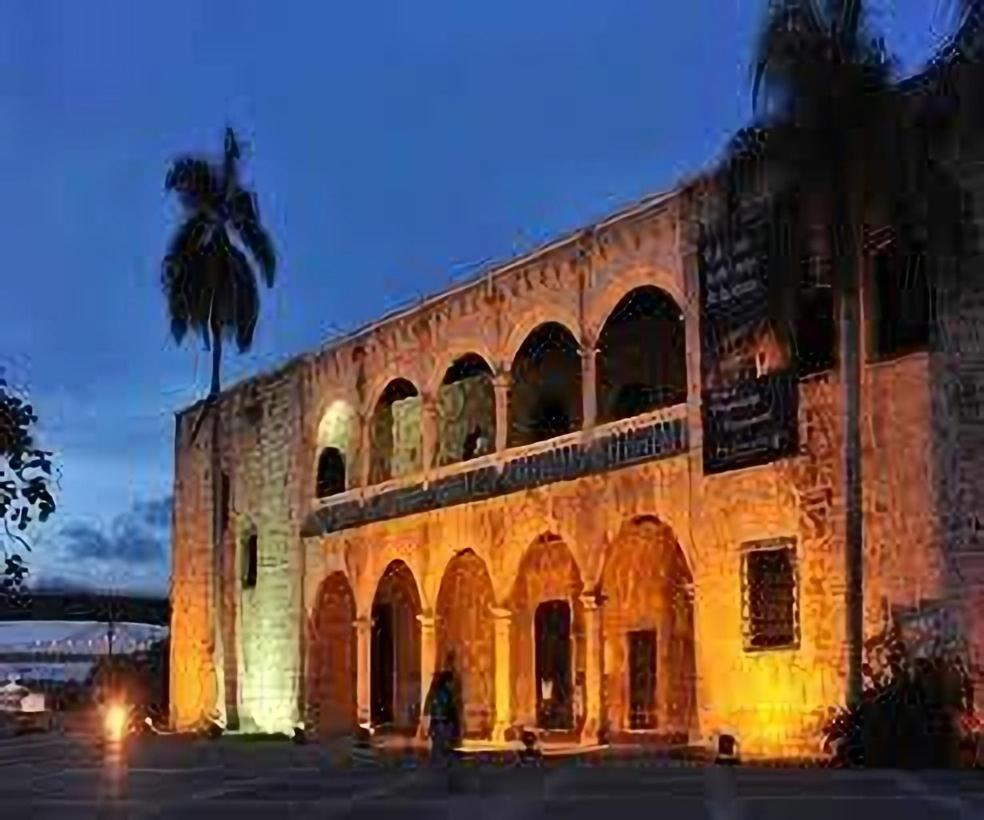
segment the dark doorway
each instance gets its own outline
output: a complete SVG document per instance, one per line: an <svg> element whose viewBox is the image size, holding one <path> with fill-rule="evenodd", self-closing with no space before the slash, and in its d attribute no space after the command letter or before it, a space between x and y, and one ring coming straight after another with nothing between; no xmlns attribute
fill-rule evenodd
<svg viewBox="0 0 984 820"><path fill-rule="evenodd" d="M555 600L542 603L537 607L535 615L535 654L538 726L544 729L562 730L573 728L572 693L571 633L571 607L566 601Z"/></svg>
<svg viewBox="0 0 984 820"><path fill-rule="evenodd" d="M389 725L394 722L395 645L393 623L393 607L389 604L375 604L372 611L371 658L371 723L376 726Z"/></svg>
<svg viewBox="0 0 984 820"><path fill-rule="evenodd" d="M655 630L641 630L628 633L629 675L629 728L636 730L653 729L656 724L655 708L656 702L656 666L657 634Z"/></svg>

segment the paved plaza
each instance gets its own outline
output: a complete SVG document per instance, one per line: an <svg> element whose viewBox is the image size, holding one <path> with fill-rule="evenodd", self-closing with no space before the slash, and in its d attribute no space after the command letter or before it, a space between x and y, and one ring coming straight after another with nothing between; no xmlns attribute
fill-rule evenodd
<svg viewBox="0 0 984 820"><path fill-rule="evenodd" d="M371 769L351 769L332 748L230 739L191 742L154 738L138 740L130 747L126 762L108 760L92 737L51 735L0 740L0 804L6 817L266 817L429 818L433 817L492 818L676 818L808 820L890 817L894 820L984 817L984 776L979 772L853 772L796 768L719 767L669 761L564 757L525 767L486 760L459 765L450 775L414 759L394 759Z"/></svg>

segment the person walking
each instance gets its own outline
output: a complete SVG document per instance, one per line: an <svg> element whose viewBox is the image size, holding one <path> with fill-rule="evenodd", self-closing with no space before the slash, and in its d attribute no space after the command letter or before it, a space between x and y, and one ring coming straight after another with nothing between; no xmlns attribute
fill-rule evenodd
<svg viewBox="0 0 984 820"><path fill-rule="evenodd" d="M428 732L431 743L431 756L433 761L443 764L449 763L455 748L459 745L461 738L460 687L455 667L454 652L448 652L443 669L435 675L425 703L425 713L429 718Z"/></svg>

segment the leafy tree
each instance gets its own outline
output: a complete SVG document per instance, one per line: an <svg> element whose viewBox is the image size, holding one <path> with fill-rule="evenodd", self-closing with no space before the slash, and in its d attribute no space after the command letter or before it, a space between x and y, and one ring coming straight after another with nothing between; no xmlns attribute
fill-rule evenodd
<svg viewBox="0 0 984 820"><path fill-rule="evenodd" d="M26 536L31 521L45 522L55 510L55 502L51 492L52 476L51 453L37 447L32 429L38 420L32 406L0 377L0 519L3 529L0 533L0 546L5 564L0 577L0 601L16 603L22 602L24 581L28 572L20 549L31 551L31 546Z"/></svg>

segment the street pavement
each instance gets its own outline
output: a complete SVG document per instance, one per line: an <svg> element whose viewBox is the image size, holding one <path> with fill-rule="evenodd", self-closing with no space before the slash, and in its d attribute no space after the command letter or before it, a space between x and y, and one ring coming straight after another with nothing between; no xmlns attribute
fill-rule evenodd
<svg viewBox="0 0 984 820"><path fill-rule="evenodd" d="M0 740L0 817L55 817L247 817L444 818L523 820L542 817L629 820L636 818L708 818L712 820L798 820L890 817L894 820L984 817L984 775L980 772L841 771L797 768L718 767L671 761L565 758L523 767L491 762L462 764L447 772L417 760L395 759L375 768L353 769L343 763L339 749L231 739L210 742L152 738L133 741L124 756L109 755L91 736L40 735Z"/></svg>

